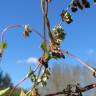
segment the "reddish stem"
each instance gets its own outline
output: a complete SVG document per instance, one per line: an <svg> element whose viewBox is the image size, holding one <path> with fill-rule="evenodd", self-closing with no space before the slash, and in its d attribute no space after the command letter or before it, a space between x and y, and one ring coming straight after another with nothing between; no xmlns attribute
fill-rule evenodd
<svg viewBox="0 0 96 96"><path fill-rule="evenodd" d="M62 52L65 54L66 54L72 58L73 58L82 64L93 72L95 71L94 68L93 68L83 61L78 57L72 54L65 50L65 51Z"/></svg>

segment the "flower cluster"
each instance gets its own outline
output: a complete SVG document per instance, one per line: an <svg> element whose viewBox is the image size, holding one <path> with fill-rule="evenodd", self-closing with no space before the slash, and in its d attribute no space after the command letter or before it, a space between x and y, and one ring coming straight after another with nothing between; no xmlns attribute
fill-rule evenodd
<svg viewBox="0 0 96 96"><path fill-rule="evenodd" d="M60 25L56 25L58 26L55 26L52 33L54 37L55 41L59 46L60 44L60 43L63 39L64 41L65 35L64 30Z"/></svg>
<svg viewBox="0 0 96 96"><path fill-rule="evenodd" d="M39 80L41 84L41 86L46 86L47 82L47 80L48 80L50 75L50 71L47 69L46 69L42 71L42 74Z"/></svg>
<svg viewBox="0 0 96 96"><path fill-rule="evenodd" d="M54 27L52 33L52 34L54 38L55 44L52 43L52 41L50 41L49 48L51 55L51 57L56 59L61 58L65 58L65 57L62 52L60 48L60 45L61 41L65 39L65 35L67 34L64 33L64 29L59 25L58 25Z"/></svg>
<svg viewBox="0 0 96 96"><path fill-rule="evenodd" d="M78 9L78 8L82 10L84 8L82 7L89 8L90 8L90 3L86 0L82 0L82 2L79 0L73 0L71 4L71 8L72 12L76 12Z"/></svg>
<svg viewBox="0 0 96 96"><path fill-rule="evenodd" d="M64 9L61 14L62 21L64 21L68 24L69 24L73 21L71 16L69 12L68 11L64 11Z"/></svg>
<svg viewBox="0 0 96 96"><path fill-rule="evenodd" d="M27 75L30 79L32 83L33 82L35 84L39 84L39 82L42 86L46 86L47 82L48 78L49 80L50 72L48 68L46 68L43 70L42 71L41 75L40 73L40 78L38 78L38 76L34 74L34 73L31 68L30 66L30 69ZM35 85L34 84L34 86L35 86Z"/></svg>
<svg viewBox="0 0 96 96"><path fill-rule="evenodd" d="M7 48L7 43L5 42L1 42L0 45L0 59L2 57L4 49Z"/></svg>

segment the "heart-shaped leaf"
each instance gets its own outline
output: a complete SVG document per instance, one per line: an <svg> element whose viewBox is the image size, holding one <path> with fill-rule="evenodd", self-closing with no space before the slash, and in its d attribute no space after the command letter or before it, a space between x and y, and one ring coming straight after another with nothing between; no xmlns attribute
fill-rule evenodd
<svg viewBox="0 0 96 96"><path fill-rule="evenodd" d="M5 42L1 42L0 45L0 49L4 49L7 48L7 43Z"/></svg>

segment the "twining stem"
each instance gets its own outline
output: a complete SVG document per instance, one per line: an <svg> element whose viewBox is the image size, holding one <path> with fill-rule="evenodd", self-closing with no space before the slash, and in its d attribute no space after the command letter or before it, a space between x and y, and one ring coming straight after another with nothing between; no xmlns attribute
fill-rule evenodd
<svg viewBox="0 0 96 96"><path fill-rule="evenodd" d="M50 23L48 17L48 0L46 0L46 14L45 15L46 19L46 23L48 31L49 36L52 43L55 44L54 38L51 32L50 27Z"/></svg>
<svg viewBox="0 0 96 96"><path fill-rule="evenodd" d="M48 17L48 4L49 4L48 0L46 0L46 14Z"/></svg>
<svg viewBox="0 0 96 96"><path fill-rule="evenodd" d="M94 68L91 67L86 63L76 56L72 54L65 50L64 49L63 54L67 54L69 56L73 58L82 64L93 72L95 71ZM14 88L14 89L20 84L28 78L28 76L26 76L26 77L18 82ZM36 71L39 67L40 64L38 64L34 70L35 73ZM14 91L13 89L12 93ZM10 95L9 94L9 96L10 96Z"/></svg>
<svg viewBox="0 0 96 96"><path fill-rule="evenodd" d="M45 37L41 34L42 33L36 30L37 29L32 28L32 31L36 33L36 34L42 38L43 38Z"/></svg>
<svg viewBox="0 0 96 96"><path fill-rule="evenodd" d="M40 65L40 64L41 63L37 64L36 68L34 70L30 75L29 77L28 73L26 76L17 83L10 93L9 96L11 96L17 87L23 82L31 76L33 74L36 72Z"/></svg>
<svg viewBox="0 0 96 96"><path fill-rule="evenodd" d="M57 95L64 94L64 92L58 92L54 93L45 95L46 96L53 96Z"/></svg>
<svg viewBox="0 0 96 96"><path fill-rule="evenodd" d="M73 58L82 64L87 68L93 72L95 71L94 68L93 68L83 61L78 57L72 54L65 50L65 51L62 52L65 54L66 54L72 58Z"/></svg>
<svg viewBox="0 0 96 96"><path fill-rule="evenodd" d="M4 36L7 31L14 28L25 28L23 27L25 26L21 25L15 24L17 25L12 25L8 26L4 29L1 31L1 42L4 41Z"/></svg>
<svg viewBox="0 0 96 96"><path fill-rule="evenodd" d="M1 42L4 41L4 36L6 33L8 31L14 28L23 28L24 30L24 25L16 24L14 25L12 25L8 26L1 31L1 37L0 38ZM42 36L42 34L35 29L33 28L31 28L33 32L34 32L42 38L44 38L44 36Z"/></svg>
<svg viewBox="0 0 96 96"><path fill-rule="evenodd" d="M46 25L45 20L46 19L45 16L46 13L45 6L46 8L45 4L45 0L44 1L44 10L43 19L44 25L43 23L44 27L43 25L44 29L44 55L46 51L46 26L45 23Z"/></svg>

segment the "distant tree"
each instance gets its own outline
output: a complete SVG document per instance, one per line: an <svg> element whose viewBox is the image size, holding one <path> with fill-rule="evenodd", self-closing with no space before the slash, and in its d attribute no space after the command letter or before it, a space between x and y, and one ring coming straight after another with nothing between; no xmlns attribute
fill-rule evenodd
<svg viewBox="0 0 96 96"><path fill-rule="evenodd" d="M3 76L3 71L1 71L0 74L0 89L2 89L6 88L10 86L12 86L11 78L10 77L7 73L4 75Z"/></svg>

